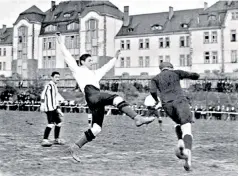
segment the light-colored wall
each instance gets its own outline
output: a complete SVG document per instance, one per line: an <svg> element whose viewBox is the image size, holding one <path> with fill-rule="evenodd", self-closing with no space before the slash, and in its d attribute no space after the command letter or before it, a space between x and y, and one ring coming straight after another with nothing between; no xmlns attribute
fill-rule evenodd
<svg viewBox="0 0 239 176"><path fill-rule="evenodd" d="M0 62L2 63L2 67L0 71L0 75L5 75L3 76L8 77L12 75L11 67L12 57L12 45L0 45L1 51ZM3 70L3 62L7 63L6 64L6 70ZM3 56L3 51L5 47L6 49L6 56Z"/></svg>

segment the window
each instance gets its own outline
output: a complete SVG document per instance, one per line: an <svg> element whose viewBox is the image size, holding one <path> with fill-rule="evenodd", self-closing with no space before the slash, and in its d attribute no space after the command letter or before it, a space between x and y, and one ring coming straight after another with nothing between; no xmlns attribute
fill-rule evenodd
<svg viewBox="0 0 239 176"><path fill-rule="evenodd" d="M232 20L238 20L238 12L232 12Z"/></svg>
<svg viewBox="0 0 239 176"><path fill-rule="evenodd" d="M4 48L3 51L3 56L6 56L6 48Z"/></svg>
<svg viewBox="0 0 239 176"><path fill-rule="evenodd" d="M130 57L127 57L126 60L126 66L128 69L131 65L130 61Z"/></svg>
<svg viewBox="0 0 239 176"><path fill-rule="evenodd" d="M0 62L0 70L2 70L2 62Z"/></svg>
<svg viewBox="0 0 239 176"><path fill-rule="evenodd" d="M163 38L159 38L159 48L163 48Z"/></svg>
<svg viewBox="0 0 239 176"><path fill-rule="evenodd" d="M51 58L51 67L49 68L56 68L56 58L57 57L53 56Z"/></svg>
<svg viewBox="0 0 239 176"><path fill-rule="evenodd" d="M189 47L190 37L188 36L186 36L186 47Z"/></svg>
<svg viewBox="0 0 239 176"><path fill-rule="evenodd" d="M71 23L67 25L67 30L74 30L79 29L79 24L74 22L75 23Z"/></svg>
<svg viewBox="0 0 239 176"><path fill-rule="evenodd" d="M124 49L124 40L121 40L121 49Z"/></svg>
<svg viewBox="0 0 239 176"><path fill-rule="evenodd" d="M159 64L163 62L163 56L159 56Z"/></svg>
<svg viewBox="0 0 239 176"><path fill-rule="evenodd" d="M129 28L128 31L129 32L133 32L135 30L133 28Z"/></svg>
<svg viewBox="0 0 239 176"><path fill-rule="evenodd" d="M166 42L166 46L164 47L169 48L170 46L170 39L171 38L167 37L165 39Z"/></svg>
<svg viewBox="0 0 239 176"><path fill-rule="evenodd" d="M184 28L188 28L188 24L184 23L180 25L182 26L180 27Z"/></svg>
<svg viewBox="0 0 239 176"><path fill-rule="evenodd" d="M237 50L231 50L231 62L233 63L237 63L238 61L238 54Z"/></svg>
<svg viewBox="0 0 239 176"><path fill-rule="evenodd" d="M124 59L125 58L121 57L120 62L120 67L124 67Z"/></svg>
<svg viewBox="0 0 239 176"><path fill-rule="evenodd" d="M3 70L6 70L6 62L3 62Z"/></svg>
<svg viewBox="0 0 239 176"><path fill-rule="evenodd" d="M97 56L98 54L98 47L92 47L92 56Z"/></svg>
<svg viewBox="0 0 239 176"><path fill-rule="evenodd" d="M70 36L66 36L65 38L65 42L66 48L71 49L79 48L79 35L74 35Z"/></svg>
<svg viewBox="0 0 239 176"><path fill-rule="evenodd" d="M0 57L2 54L2 48L0 48Z"/></svg>
<svg viewBox="0 0 239 176"><path fill-rule="evenodd" d="M236 36L237 38L236 34L236 30L231 30L231 42L236 42L237 40L237 39Z"/></svg>
<svg viewBox="0 0 239 176"><path fill-rule="evenodd" d="M185 66L185 55L180 55L180 66Z"/></svg>
<svg viewBox="0 0 239 176"><path fill-rule="evenodd" d="M210 15L208 18L208 20L216 20L216 16L214 15Z"/></svg>
<svg viewBox="0 0 239 176"><path fill-rule="evenodd" d="M143 67L143 57L139 57L139 67Z"/></svg>
<svg viewBox="0 0 239 176"><path fill-rule="evenodd" d="M22 57L22 50L18 50L17 57L19 59L23 58Z"/></svg>
<svg viewBox="0 0 239 176"><path fill-rule="evenodd" d="M212 54L212 62L213 64L217 64L218 62L218 52L217 51L213 51Z"/></svg>
<svg viewBox="0 0 239 176"><path fill-rule="evenodd" d="M139 49L143 49L143 39L139 39Z"/></svg>
<svg viewBox="0 0 239 176"><path fill-rule="evenodd" d="M217 31L212 31L212 43L217 43Z"/></svg>
<svg viewBox="0 0 239 176"><path fill-rule="evenodd" d="M205 64L209 64L210 62L210 53L208 52L204 52L204 62Z"/></svg>
<svg viewBox="0 0 239 176"><path fill-rule="evenodd" d="M149 49L149 39L145 39L145 48L148 49Z"/></svg>
<svg viewBox="0 0 239 176"><path fill-rule="evenodd" d="M66 17L64 18L71 17L71 14L70 13L66 13L62 16Z"/></svg>
<svg viewBox="0 0 239 176"><path fill-rule="evenodd" d="M53 49L52 46L52 41L53 43L52 38L48 38L48 45L47 49Z"/></svg>
<svg viewBox="0 0 239 176"><path fill-rule="evenodd" d="M129 50L130 50L130 40L126 40L126 49Z"/></svg>
<svg viewBox="0 0 239 176"><path fill-rule="evenodd" d="M47 38L43 38L43 50L46 50L47 48Z"/></svg>
<svg viewBox="0 0 239 176"><path fill-rule="evenodd" d="M192 65L191 60L191 59L190 55L187 55L186 64L186 66L191 66Z"/></svg>
<svg viewBox="0 0 239 176"><path fill-rule="evenodd" d="M209 43L209 32L204 32L204 43Z"/></svg>
<svg viewBox="0 0 239 176"><path fill-rule="evenodd" d="M91 19L87 21L86 24L86 43L91 43L92 41L92 39L97 39L98 35L98 28L97 30L98 26L97 28L98 23L95 19Z"/></svg>
<svg viewBox="0 0 239 176"><path fill-rule="evenodd" d="M165 60L165 62L170 62L170 56L168 55L166 55Z"/></svg>
<svg viewBox="0 0 239 176"><path fill-rule="evenodd" d="M181 36L180 39L180 47L185 47L185 41L183 36Z"/></svg>
<svg viewBox="0 0 239 176"><path fill-rule="evenodd" d="M45 27L45 32L50 32L58 30L56 29L58 28L54 25L47 25L49 26Z"/></svg>
<svg viewBox="0 0 239 176"><path fill-rule="evenodd" d="M152 26L151 29L151 30L155 31L156 30L162 30L162 26L158 24L156 24Z"/></svg>
<svg viewBox="0 0 239 176"><path fill-rule="evenodd" d="M145 67L150 67L150 60L149 56L146 56L145 59Z"/></svg>

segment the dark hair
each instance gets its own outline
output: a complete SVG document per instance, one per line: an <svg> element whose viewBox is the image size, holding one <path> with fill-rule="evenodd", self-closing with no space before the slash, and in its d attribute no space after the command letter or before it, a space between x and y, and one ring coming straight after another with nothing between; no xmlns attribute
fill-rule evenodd
<svg viewBox="0 0 239 176"><path fill-rule="evenodd" d="M81 61L85 61L88 57L92 57L91 56L90 54L84 54L80 56L79 60L79 64L82 65Z"/></svg>
<svg viewBox="0 0 239 176"><path fill-rule="evenodd" d="M56 75L60 75L60 73L56 71L52 72L51 76L54 77Z"/></svg>

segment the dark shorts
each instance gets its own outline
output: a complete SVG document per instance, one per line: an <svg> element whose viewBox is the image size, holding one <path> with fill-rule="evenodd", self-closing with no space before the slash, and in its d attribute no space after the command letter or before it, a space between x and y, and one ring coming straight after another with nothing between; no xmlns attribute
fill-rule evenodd
<svg viewBox="0 0 239 176"><path fill-rule="evenodd" d="M181 100L176 100L172 102L163 104L163 108L168 116L172 119L175 123L183 125L184 124L193 122L192 121L192 116L189 104L187 100L185 99L179 99Z"/></svg>
<svg viewBox="0 0 239 176"><path fill-rule="evenodd" d="M109 105L113 105L113 99L119 95L113 94L114 95L104 92L99 92L101 91L97 88L91 85L87 85L85 88L85 95L86 101L92 114L92 125L95 123L102 127L103 122L104 118L105 110L105 106Z"/></svg>
<svg viewBox="0 0 239 176"><path fill-rule="evenodd" d="M47 116L48 124L55 124L53 123L58 124L62 122L60 121L62 121L58 112L56 111L58 110L54 110L52 111L48 111L46 112Z"/></svg>
<svg viewBox="0 0 239 176"><path fill-rule="evenodd" d="M159 113L158 110L157 110L150 106L148 106L147 109L148 109L147 116L153 116L158 118L159 117Z"/></svg>

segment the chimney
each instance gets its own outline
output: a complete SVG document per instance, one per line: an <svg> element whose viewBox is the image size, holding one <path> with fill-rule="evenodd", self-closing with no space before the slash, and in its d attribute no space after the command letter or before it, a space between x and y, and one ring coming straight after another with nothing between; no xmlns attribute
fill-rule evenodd
<svg viewBox="0 0 239 176"><path fill-rule="evenodd" d="M56 6L56 5L55 1L51 1L51 11L54 11Z"/></svg>
<svg viewBox="0 0 239 176"><path fill-rule="evenodd" d="M204 2L204 9L205 11L208 7L208 3L206 2Z"/></svg>
<svg viewBox="0 0 239 176"><path fill-rule="evenodd" d="M123 22L123 26L128 26L130 21L129 18L129 6L124 6L124 13Z"/></svg>
<svg viewBox="0 0 239 176"><path fill-rule="evenodd" d="M2 32L0 33L4 34L6 30L6 25L3 25L2 28Z"/></svg>
<svg viewBox="0 0 239 176"><path fill-rule="evenodd" d="M169 6L169 20L171 20L173 16L174 11L173 13L173 7L171 6Z"/></svg>

